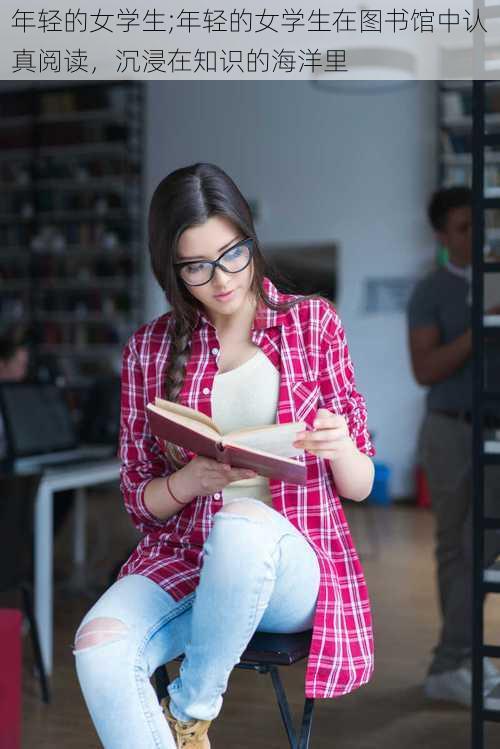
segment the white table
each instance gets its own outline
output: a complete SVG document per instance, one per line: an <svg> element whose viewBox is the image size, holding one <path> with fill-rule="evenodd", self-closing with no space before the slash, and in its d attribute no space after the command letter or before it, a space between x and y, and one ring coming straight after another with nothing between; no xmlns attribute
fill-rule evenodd
<svg viewBox="0 0 500 749"><path fill-rule="evenodd" d="M35 556L35 614L39 630L42 657L48 676L52 674L53 656L53 492L68 489L77 489L77 498L75 510L76 526L74 550L74 561L81 566L85 561L85 497L84 488L118 480L120 469L120 462L117 458L93 460L72 466L45 467L38 490L35 503L34 534Z"/></svg>

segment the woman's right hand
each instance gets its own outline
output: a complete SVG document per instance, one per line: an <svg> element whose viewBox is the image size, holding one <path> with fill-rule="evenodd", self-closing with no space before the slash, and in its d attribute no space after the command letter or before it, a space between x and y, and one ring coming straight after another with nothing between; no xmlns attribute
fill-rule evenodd
<svg viewBox="0 0 500 749"><path fill-rule="evenodd" d="M209 495L221 491L228 483L257 476L256 471L234 467L221 463L216 460L196 455L190 462L177 471L172 478L174 492L179 493L180 501L186 501L200 495Z"/></svg>

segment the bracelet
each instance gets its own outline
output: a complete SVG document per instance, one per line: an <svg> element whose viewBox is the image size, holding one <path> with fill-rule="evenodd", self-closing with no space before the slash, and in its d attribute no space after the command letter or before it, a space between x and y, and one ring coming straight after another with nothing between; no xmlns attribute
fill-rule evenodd
<svg viewBox="0 0 500 749"><path fill-rule="evenodd" d="M170 487L170 481L172 474L170 474L170 475L166 477L166 482L168 491L174 501L183 506L187 505L190 502L183 502L177 499Z"/></svg>

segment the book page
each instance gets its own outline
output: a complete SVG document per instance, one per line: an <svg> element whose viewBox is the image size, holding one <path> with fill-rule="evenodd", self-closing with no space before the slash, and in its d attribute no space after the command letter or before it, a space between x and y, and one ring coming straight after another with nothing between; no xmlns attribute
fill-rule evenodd
<svg viewBox="0 0 500 749"><path fill-rule="evenodd" d="M216 423L206 415L192 408L170 401L155 397L155 404L158 408L168 412L170 414L174 413L178 415L195 421L204 424L212 430L216 432L219 437L222 433ZM212 433L210 436L214 436Z"/></svg>
<svg viewBox="0 0 500 749"><path fill-rule="evenodd" d="M189 417L170 409L164 409L150 403L148 403L147 408L165 418L166 422L171 421L186 427L193 431L206 436L211 439L219 441L221 436L219 431L208 425L203 421Z"/></svg>
<svg viewBox="0 0 500 749"><path fill-rule="evenodd" d="M305 423L301 422L292 422L294 423L277 424L261 427L256 427L235 432L230 433L224 436L222 440L223 444L231 444L244 446L256 451L260 451L281 457L296 457L303 454L303 449L293 447L293 443L296 439L296 434L301 431L305 431Z"/></svg>

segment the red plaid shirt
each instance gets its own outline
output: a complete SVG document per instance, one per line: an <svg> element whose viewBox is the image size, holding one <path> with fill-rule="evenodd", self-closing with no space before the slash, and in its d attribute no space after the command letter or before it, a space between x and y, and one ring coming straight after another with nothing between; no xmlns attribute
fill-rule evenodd
<svg viewBox="0 0 500 749"><path fill-rule="evenodd" d="M214 515L222 506L220 493L197 497L182 510L165 521L159 520L148 511L144 502L144 489L151 479L168 475L172 470L160 443L149 431L145 406L157 396L165 398L164 377L169 354L171 313L167 313L140 328L128 341L123 356L120 453L122 461L121 486L126 508L135 524L144 536L119 574L142 574L156 582L177 600L194 591L199 581L203 545L211 529ZM307 464L307 486L301 486L270 479L270 488L274 508L285 516L306 538L317 554L321 574L311 647L307 665L305 692L307 697L334 697L350 692L370 680L373 669L373 638L369 598L363 573L336 489L330 465L325 459L306 453L302 459ZM335 311L323 300L305 300L283 314L262 306L255 317L250 337L280 372L277 423L302 420L311 426L318 408L323 407L346 418L351 436L360 451L372 456L374 452L367 429L365 401L356 389L353 369L343 328ZM179 402L211 416L211 393L217 369L216 356L219 345L215 329L205 315L199 313ZM264 281L266 291L273 300L286 301L291 295L281 294L266 277ZM194 454L183 451L187 460Z"/></svg>

